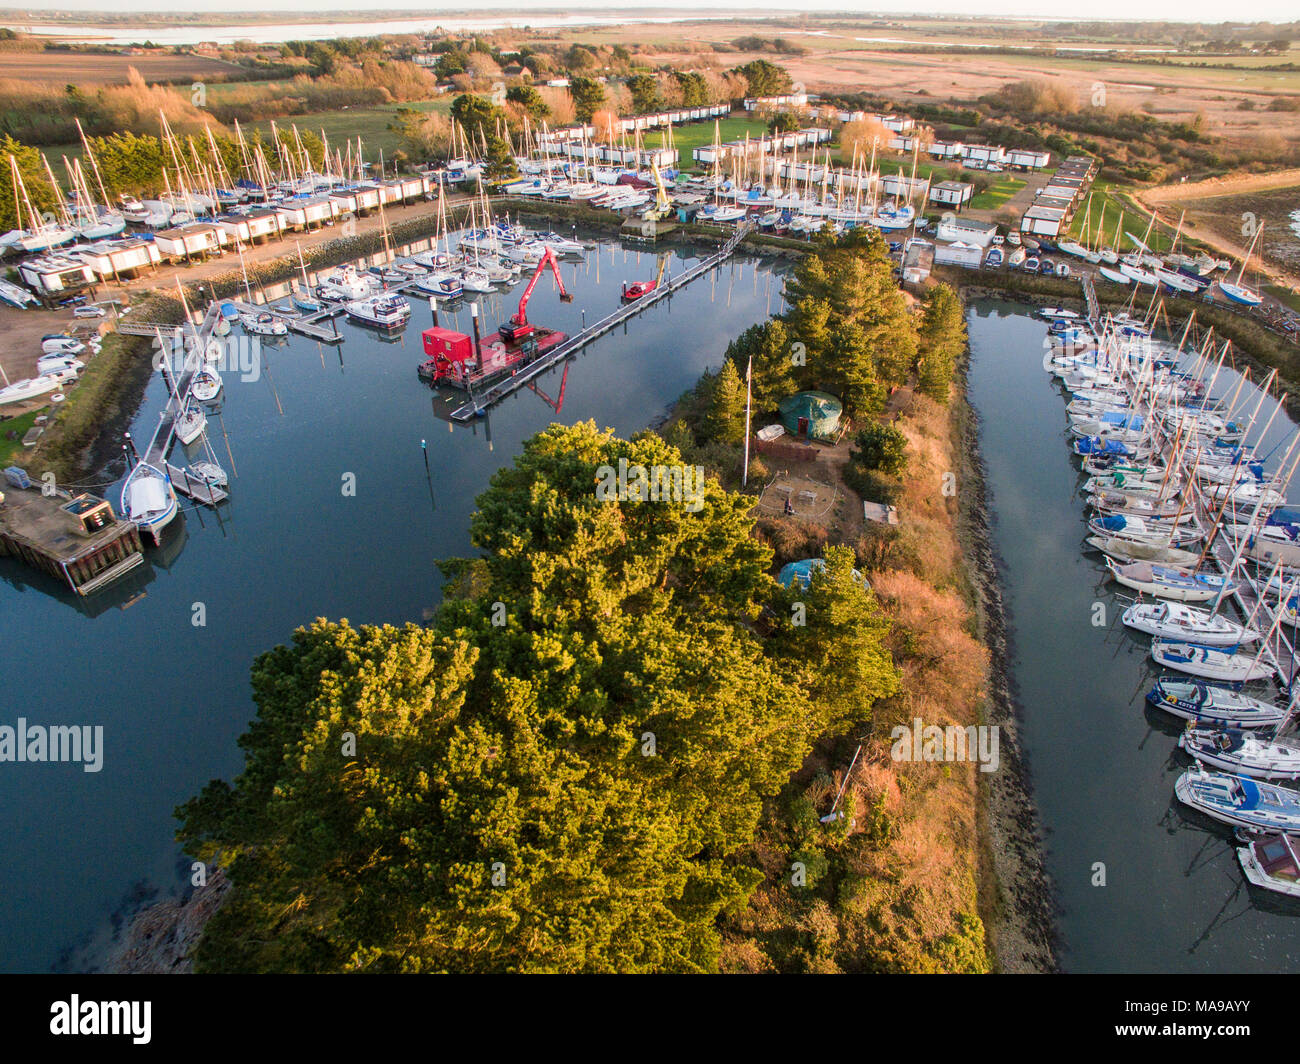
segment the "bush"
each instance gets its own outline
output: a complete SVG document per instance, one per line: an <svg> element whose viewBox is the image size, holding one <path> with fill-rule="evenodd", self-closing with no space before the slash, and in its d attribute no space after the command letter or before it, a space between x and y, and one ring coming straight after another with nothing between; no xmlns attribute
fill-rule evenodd
<svg viewBox="0 0 1300 1064"><path fill-rule="evenodd" d="M851 462L844 468L843 481L864 500L892 506L902 493L903 487L902 482L896 479L884 476L876 472L862 469Z"/></svg>
<svg viewBox="0 0 1300 1064"><path fill-rule="evenodd" d="M907 440L904 434L892 425L874 422L861 429L855 438L854 447L850 461L860 467L863 471L878 472L891 476L900 475L907 464Z"/></svg>

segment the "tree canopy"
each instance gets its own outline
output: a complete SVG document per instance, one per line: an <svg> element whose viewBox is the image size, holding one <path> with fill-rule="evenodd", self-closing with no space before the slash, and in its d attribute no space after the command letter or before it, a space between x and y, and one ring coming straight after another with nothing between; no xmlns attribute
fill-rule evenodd
<svg viewBox="0 0 1300 1064"><path fill-rule="evenodd" d="M750 500L705 480L692 504L606 500L595 490L606 468L681 469L681 455L652 432L624 441L590 424L553 427L527 441L515 464L496 472L472 520L471 538L482 557L447 562L448 596L431 627L362 627L319 620L255 662L252 683L259 716L242 740L246 767L233 784L215 781L179 810L181 840L196 856L220 858L234 886L230 897L208 924L195 963L203 971L703 971L717 968L720 915L738 910L761 877L735 857L754 837L764 799L777 792L823 733L870 716L870 703L896 686L873 596L841 571L845 560L834 554L808 594L809 630L763 634L760 611L785 599L768 574L772 553L754 537ZM846 687L831 691L827 670L845 670Z"/></svg>

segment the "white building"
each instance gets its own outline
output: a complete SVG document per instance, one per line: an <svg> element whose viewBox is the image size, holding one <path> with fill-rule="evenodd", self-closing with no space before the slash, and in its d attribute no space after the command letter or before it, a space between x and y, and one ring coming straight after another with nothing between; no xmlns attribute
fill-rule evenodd
<svg viewBox="0 0 1300 1064"><path fill-rule="evenodd" d="M946 217L939 222L935 233L939 240L954 243L975 245L982 250L990 245L997 232L997 225L991 222L983 222L968 218Z"/></svg>

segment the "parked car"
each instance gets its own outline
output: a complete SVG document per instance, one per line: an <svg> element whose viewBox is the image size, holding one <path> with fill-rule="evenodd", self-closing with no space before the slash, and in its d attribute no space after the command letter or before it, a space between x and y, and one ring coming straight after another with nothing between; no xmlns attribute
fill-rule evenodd
<svg viewBox="0 0 1300 1064"><path fill-rule="evenodd" d="M1003 172L1004 168L1000 165L995 163L990 163L986 166L986 170L992 172Z"/></svg>
<svg viewBox="0 0 1300 1064"><path fill-rule="evenodd" d="M73 311L74 317L79 318L93 318L105 316L105 311L102 307L92 304L82 306L78 306Z"/></svg>

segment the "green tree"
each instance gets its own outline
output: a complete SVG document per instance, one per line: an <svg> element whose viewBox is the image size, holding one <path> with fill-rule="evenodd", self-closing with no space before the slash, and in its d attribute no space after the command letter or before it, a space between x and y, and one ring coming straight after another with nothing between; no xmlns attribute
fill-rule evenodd
<svg viewBox="0 0 1300 1064"><path fill-rule="evenodd" d="M462 94L452 102L451 117L464 128L471 142L482 142L486 144L486 172L489 177L499 179L517 175L517 165L510 145L500 131L504 129L506 116L503 110L488 99L474 94Z"/></svg>
<svg viewBox="0 0 1300 1064"><path fill-rule="evenodd" d="M593 78L582 76L576 76L570 79L569 92L574 104L576 118L580 122L589 123L593 114L603 105L605 98L604 86Z"/></svg>
<svg viewBox="0 0 1300 1064"><path fill-rule="evenodd" d="M948 284L940 284L932 287L927 294L918 333L919 340L917 352L916 371L919 387L922 392L942 402L947 402L955 369L965 350L967 339L964 311L960 297Z"/></svg>
<svg viewBox="0 0 1300 1064"><path fill-rule="evenodd" d="M890 476L900 476L907 464L907 438L901 431L891 425L872 421L858 432L854 440L853 459L868 471L880 472Z"/></svg>
<svg viewBox="0 0 1300 1064"><path fill-rule="evenodd" d="M550 113L550 109L539 90L531 85L516 85L506 90L506 99L521 106L533 119L540 119L547 117Z"/></svg>
<svg viewBox="0 0 1300 1064"><path fill-rule="evenodd" d="M660 109L661 105L657 80L651 74L640 73L627 80L627 86L631 94L634 113L649 113Z"/></svg>
<svg viewBox="0 0 1300 1064"><path fill-rule="evenodd" d="M21 210L21 226L27 230L41 224L43 220L52 220L59 207L58 198L49 183L38 149L22 144L6 133L0 140L0 157L13 156L29 201L22 201L21 196L16 197L11 166L0 166L0 230L9 231L19 227L19 210Z"/></svg>
<svg viewBox="0 0 1300 1064"><path fill-rule="evenodd" d="M745 425L745 386L734 362L728 359L712 382L712 393L704 427L706 437L730 444L737 444L743 441Z"/></svg>
<svg viewBox="0 0 1300 1064"><path fill-rule="evenodd" d="M773 645L787 675L797 678L819 720L833 733L870 721L873 703L900 691L900 675L883 643L890 626L862 577L854 569L854 552L846 546L829 546L824 550L825 568L813 574L809 588L795 586L784 593L792 605L796 599L804 604L802 626L784 620ZM794 617L794 610L788 608L777 612L784 618Z"/></svg>
<svg viewBox="0 0 1300 1064"><path fill-rule="evenodd" d="M767 96L785 94L792 88L792 82L786 71L781 67L765 59L756 59L738 68L738 72L746 78L749 96Z"/></svg>
<svg viewBox="0 0 1300 1064"><path fill-rule="evenodd" d="M793 346L785 322L779 319L770 319L750 327L727 346L726 357L735 364L737 370L742 376L752 357L752 372L751 391L754 411L767 412L775 411L780 400L798 390L795 373L795 359L798 354Z"/></svg>
<svg viewBox="0 0 1300 1064"><path fill-rule="evenodd" d="M768 132L777 135L797 131L800 127L799 117L790 111L780 111L773 115L768 123Z"/></svg>

